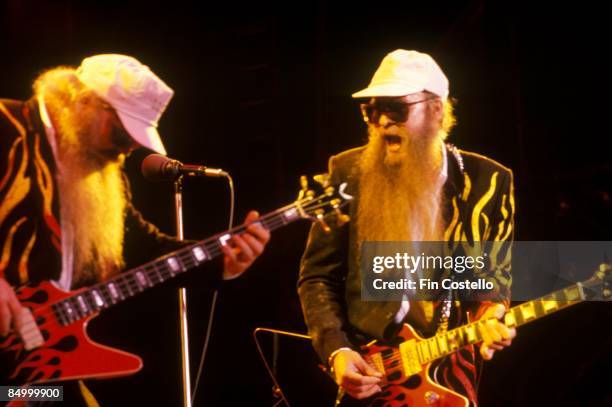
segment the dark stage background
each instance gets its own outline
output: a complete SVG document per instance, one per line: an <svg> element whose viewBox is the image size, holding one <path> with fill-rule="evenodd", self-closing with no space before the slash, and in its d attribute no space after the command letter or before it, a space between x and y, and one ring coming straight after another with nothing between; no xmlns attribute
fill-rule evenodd
<svg viewBox="0 0 612 407"><path fill-rule="evenodd" d="M452 96L458 99L458 125L449 139L460 147L486 154L514 169L517 201L516 240L612 240L609 131L608 15L588 2L571 3L516 1L392 2L288 2L280 5L232 2L202 3L108 0L104 2L5 0L0 5L0 96L28 99L32 80L42 69L58 65L78 65L83 57L99 53L127 53L147 64L177 92L159 126L170 155L183 161L222 167L233 174L237 189L237 216L241 219L250 207L266 212L294 200L300 175L322 172L330 155L364 143L366 130L350 94L366 86L384 54L396 48L417 49L431 53L449 76ZM276 232L264 255L245 276L222 287L207 363L195 405L272 405L271 383L257 355L250 332L259 326L305 332L295 287L308 225L302 222ZM480 391L483 406L563 405L612 406L610 387L610 304L585 304L521 329L511 349L500 353L487 365ZM91 383L103 406L138 405L175 406L180 405L180 366L175 288L166 287L114 309L91 324L92 334L101 341L142 355L146 368L134 377ZM292 406L332 405L334 386L316 367L317 360L308 343L281 338L277 369ZM226 228L228 213L228 191L222 180L189 180L185 188L186 237L202 238ZM127 162L136 205L163 230L174 233L171 186L145 183L138 170L145 152L137 152ZM211 296L194 274L189 280L193 367L198 364Z"/></svg>

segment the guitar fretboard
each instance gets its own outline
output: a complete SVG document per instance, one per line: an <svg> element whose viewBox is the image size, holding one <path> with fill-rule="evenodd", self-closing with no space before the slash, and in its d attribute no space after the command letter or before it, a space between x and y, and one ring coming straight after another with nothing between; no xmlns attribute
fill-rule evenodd
<svg viewBox="0 0 612 407"><path fill-rule="evenodd" d="M52 305L52 309L57 319L62 325L66 325L119 303L213 259L222 254L221 246L226 244L234 234L245 232L246 226L242 225L199 242L185 247L131 270L125 272L105 282L94 285ZM307 200L302 200L261 216L257 221L270 231L274 230L301 218Z"/></svg>
<svg viewBox="0 0 612 407"><path fill-rule="evenodd" d="M505 324L510 327L517 327L578 303L586 299L583 285L579 283L539 298L523 303L510 309L505 316ZM424 364L453 353L464 346L481 342L483 339L477 326L485 321L476 321L415 343L415 349L406 349L401 353L418 357L420 364ZM406 342L401 344L399 348L413 346Z"/></svg>

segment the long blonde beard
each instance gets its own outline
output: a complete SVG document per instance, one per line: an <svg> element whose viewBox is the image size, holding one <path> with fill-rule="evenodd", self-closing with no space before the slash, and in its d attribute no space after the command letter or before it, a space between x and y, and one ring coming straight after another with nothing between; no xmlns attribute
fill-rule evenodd
<svg viewBox="0 0 612 407"><path fill-rule="evenodd" d="M60 118L58 137L60 175L59 179L61 218L62 225L72 228L74 236L73 268L74 266L73 284L78 285L95 281L103 281L116 273L123 267L124 215L126 204L125 192L121 172L123 161L105 162L88 148L87 137L91 137L87 128L87 117L78 117L68 112Z"/></svg>
<svg viewBox="0 0 612 407"><path fill-rule="evenodd" d="M357 216L358 242L371 241L441 241L443 236L442 195L438 181L441 165L441 140L439 136L417 137L405 134L402 147L405 157L399 165L388 165L385 161L385 141L377 129L371 126L369 142L361 158L360 165L360 192Z"/></svg>

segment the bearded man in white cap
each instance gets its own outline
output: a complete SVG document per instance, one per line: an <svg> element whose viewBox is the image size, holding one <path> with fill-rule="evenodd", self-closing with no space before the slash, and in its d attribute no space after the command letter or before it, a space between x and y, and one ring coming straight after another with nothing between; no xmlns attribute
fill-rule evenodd
<svg viewBox="0 0 612 407"><path fill-rule="evenodd" d="M146 66L128 55L106 54L85 58L79 68L57 67L41 74L34 83L34 96L26 102L0 99L0 337L5 336L18 322L21 307L14 294L13 286L50 280L63 289L70 290L105 280L117 274L126 266L137 266L136 261L148 260L179 248L185 243L163 233L146 221L130 202L129 186L122 170L124 159L132 150L142 147L164 155L166 151L157 130L158 122L174 92ZM258 214L252 210L244 222L249 225L243 234L233 236L230 243L222 247L225 255L223 264L218 273L211 273L211 283L236 277L243 273L262 252L269 238L269 232L256 221ZM123 251L124 245L131 242L150 258L139 258Z"/></svg>
<svg viewBox="0 0 612 407"><path fill-rule="evenodd" d="M329 167L332 184L347 182L346 192L354 197L349 210L351 222L326 234L318 224L312 225L302 261L298 289L306 322L316 351L331 370L342 391L357 399L384 402L423 405L439 400L444 394L428 394L429 399L416 399L411 395L419 386L414 380L390 385L393 360L384 361L385 369L366 363L356 348L375 339L390 339L399 331L402 323L407 323L423 336L430 336L460 322L468 312L475 318L483 318L488 322L480 325L481 344L478 352L470 345L450 355L438 366L434 380L464 397L465 403L477 404L478 358L490 359L495 351L509 345L516 332L497 320L502 317L509 302L510 270L510 250L513 237L514 206L512 172L501 164L480 155L459 150L445 141L455 122L447 78L435 61L426 53L396 49L385 57L367 88L354 94L353 98L362 99L361 111L369 133L368 145L348 150L330 158ZM461 301L444 300L450 294L442 289L436 299L421 301L409 296L400 301L362 301L361 273L369 272L359 268L362 243L369 242L445 242L452 250L466 242L495 241L500 249L482 273L495 288L452 297ZM401 387L409 393L395 391Z"/></svg>

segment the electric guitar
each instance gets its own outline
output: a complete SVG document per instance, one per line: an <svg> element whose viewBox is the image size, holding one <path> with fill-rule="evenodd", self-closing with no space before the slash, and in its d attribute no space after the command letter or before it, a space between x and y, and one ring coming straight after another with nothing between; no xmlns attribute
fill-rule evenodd
<svg viewBox="0 0 612 407"><path fill-rule="evenodd" d="M103 311L129 298L140 294L180 274L197 267L222 254L221 248L233 235L245 231L245 226L240 226L173 252L94 286L67 292L59 289L50 282L44 282L35 286L26 286L16 289L16 295L24 309L20 319L20 330L0 339L0 375L3 385L19 385L81 379L119 377L139 372L143 361L137 356L93 342L87 335L86 328L89 321ZM326 175L319 175L314 179L323 186L323 192L318 195L309 188L306 176L301 179L302 189L296 202L261 216L257 221L271 231L303 218L319 222L324 229L329 229L326 216L334 213L337 224L348 222L348 217L339 210L353 198L344 192L345 184L336 187L330 186Z"/></svg>
<svg viewBox="0 0 612 407"><path fill-rule="evenodd" d="M358 401L345 396L342 405L403 406L467 407L470 403L466 397L436 383L432 376L433 372L432 365L465 346L478 343L482 341L478 325L486 322L479 320L428 338L420 337L411 326L404 324L397 337L389 341L381 341L375 340L363 346L359 351L366 361L383 374L382 391L367 399ZM517 327L586 300L610 300L612 296L612 269L609 264L602 264L597 272L589 279L539 298L525 302L512 308L506 313L504 323L510 327Z"/></svg>

